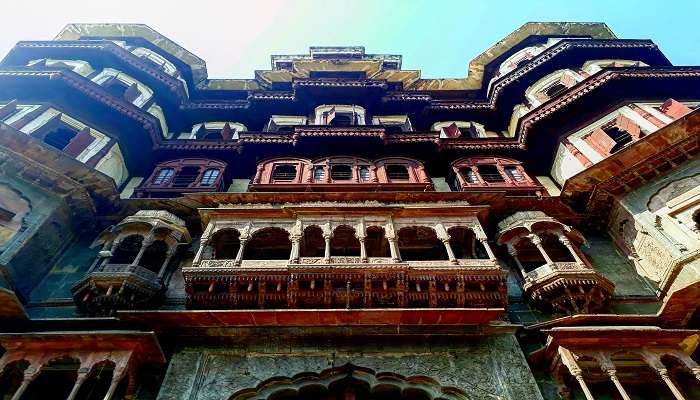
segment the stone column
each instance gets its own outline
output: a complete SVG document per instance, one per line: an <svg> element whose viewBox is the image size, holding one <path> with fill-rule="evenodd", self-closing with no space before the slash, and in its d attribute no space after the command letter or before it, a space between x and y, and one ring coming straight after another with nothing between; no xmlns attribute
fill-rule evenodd
<svg viewBox="0 0 700 400"><path fill-rule="evenodd" d="M88 377L89 369L85 368L80 368L77 374L76 382L75 383L67 399L68 400L74 400L80 388L87 378Z"/></svg>
<svg viewBox="0 0 700 400"><path fill-rule="evenodd" d="M446 250L448 257L449 261L453 264L457 264L458 262L450 245L449 241L451 237L447 231L442 223L438 223L434 228L436 233L437 238L442 242Z"/></svg>
<svg viewBox="0 0 700 400"><path fill-rule="evenodd" d="M292 245L289 260L290 263L298 263L299 261L300 247L301 236L297 235L294 235L290 237Z"/></svg>
<svg viewBox="0 0 700 400"><path fill-rule="evenodd" d="M488 242L488 239L485 237L478 237L477 239L483 246L488 255L489 259L493 261L496 261L496 257L493 251Z"/></svg>
<svg viewBox="0 0 700 400"><path fill-rule="evenodd" d="M175 244L169 248L165 259L159 271L158 276L159 279L163 279L164 276L167 269L167 267L172 257L175 253L177 249L177 243Z"/></svg>
<svg viewBox="0 0 700 400"><path fill-rule="evenodd" d="M242 261L244 251L246 243L248 239L247 237L245 238L241 237L240 239L239 237L239 248L235 259L234 262L235 265L240 265Z"/></svg>
<svg viewBox="0 0 700 400"><path fill-rule="evenodd" d="M358 237L358 240L360 244L360 258L362 262L368 262L368 258L366 248L365 238L363 235L362 237Z"/></svg>
<svg viewBox="0 0 700 400"><path fill-rule="evenodd" d="M518 257L517 256L518 253L516 248L513 245L509 244L507 246L509 255L514 259L524 280L528 281L528 276L526 271L525 270Z"/></svg>
<svg viewBox="0 0 700 400"><path fill-rule="evenodd" d="M559 346L559 354L561 358L562 363L567 367L571 375L576 379L580 386L587 400L595 400L587 385L584 380L582 375L582 371L575 361L575 356L567 349Z"/></svg>
<svg viewBox="0 0 700 400"><path fill-rule="evenodd" d="M148 246L149 246L153 243L153 239L151 234L149 234L142 242L141 248L140 248L138 253L134 260L132 261L131 265L139 265L140 260Z"/></svg>
<svg viewBox="0 0 700 400"><path fill-rule="evenodd" d="M331 259L331 243L330 245L332 235L324 233L323 237L324 237L325 244L324 255L324 263L330 263Z"/></svg>
<svg viewBox="0 0 700 400"><path fill-rule="evenodd" d="M389 245L390 253L392 262L399 262L401 261L400 252L398 246L398 242L397 238L393 237L394 238L387 238Z"/></svg>
<svg viewBox="0 0 700 400"><path fill-rule="evenodd" d="M533 245L535 245L542 255L548 265L554 264L553 263L553 262L549 255L546 252L542 244L541 238L537 235L533 233L532 233L527 236L529 238Z"/></svg>
<svg viewBox="0 0 700 400"><path fill-rule="evenodd" d="M560 242L569 250L577 264L582 265L580 266L585 266L585 264L576 251L571 242L563 233L560 233L558 237Z"/></svg>

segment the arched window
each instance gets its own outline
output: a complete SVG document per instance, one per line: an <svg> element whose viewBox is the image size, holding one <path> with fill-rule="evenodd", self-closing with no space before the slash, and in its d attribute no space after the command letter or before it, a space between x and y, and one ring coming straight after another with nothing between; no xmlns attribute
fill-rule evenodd
<svg viewBox="0 0 700 400"><path fill-rule="evenodd" d="M109 260L109 264L130 264L134 261L142 246L143 238L141 235L130 235L121 240L117 247L113 252Z"/></svg>
<svg viewBox="0 0 700 400"><path fill-rule="evenodd" d="M365 182L369 182L370 180L369 167L367 166L360 166L359 169L359 175L360 181Z"/></svg>
<svg viewBox="0 0 700 400"><path fill-rule="evenodd" d="M280 165L276 165L273 170L272 177L274 181L286 182L295 181L297 174L297 169L295 165L284 164Z"/></svg>
<svg viewBox="0 0 700 400"><path fill-rule="evenodd" d="M245 246L243 260L288 260L291 252L291 243L288 232L280 228L270 228L265 228L255 232L251 237Z"/></svg>
<svg viewBox="0 0 700 400"><path fill-rule="evenodd" d="M360 256L360 245L359 241L355 235L355 230L348 226L343 225L336 228L331 239L331 255L336 256Z"/></svg>
<svg viewBox="0 0 700 400"><path fill-rule="evenodd" d="M448 230L450 237L449 243L457 259L487 259L488 255L482 243L476 239L474 232L467 228L461 227L453 227Z"/></svg>
<svg viewBox="0 0 700 400"><path fill-rule="evenodd" d="M162 168L155 177L152 182L155 185L161 185L169 182L172 177L173 177L174 173L174 169L172 168Z"/></svg>
<svg viewBox="0 0 700 400"><path fill-rule="evenodd" d="M200 183L201 186L211 186L215 184L217 180L220 173L220 169L209 169L205 170L201 180Z"/></svg>
<svg viewBox="0 0 700 400"><path fill-rule="evenodd" d="M336 180L348 180L352 179L352 167L349 165L337 164L331 166L331 179Z"/></svg>
<svg viewBox="0 0 700 400"><path fill-rule="evenodd" d="M390 257L389 243L385 235L384 229L378 226L371 226L367 228L365 241L367 256L370 257Z"/></svg>
<svg viewBox="0 0 700 400"><path fill-rule="evenodd" d="M325 253L325 240L321 228L317 226L307 226L304 230L302 239L300 245L300 257L323 257Z"/></svg>
<svg viewBox="0 0 700 400"><path fill-rule="evenodd" d="M399 250L402 260L408 261L448 260L447 252L443 243L437 237L436 233L432 228L419 226L400 228L398 242Z"/></svg>
<svg viewBox="0 0 700 400"><path fill-rule="evenodd" d="M76 359L67 357L55 359L43 365L38 376L32 382L27 389L21 398L28 399L63 399L67 398L76 382L80 361Z"/></svg>
<svg viewBox="0 0 700 400"><path fill-rule="evenodd" d="M222 259L235 259L240 247L240 235L238 231L231 229L225 229L215 233L209 241L213 251L213 259L221 260Z"/></svg>
<svg viewBox="0 0 700 400"><path fill-rule="evenodd" d="M163 266L167 256L168 246L163 240L155 240L146 248L139 262L139 265L157 274Z"/></svg>
<svg viewBox="0 0 700 400"><path fill-rule="evenodd" d="M324 180L325 176L325 168L322 166L315 166L313 170L313 177L315 182L321 182Z"/></svg>
<svg viewBox="0 0 700 400"><path fill-rule="evenodd" d="M394 164L392 165L386 165L386 169L387 175L391 181L398 180L409 180L409 173L407 167L404 165L400 165Z"/></svg>

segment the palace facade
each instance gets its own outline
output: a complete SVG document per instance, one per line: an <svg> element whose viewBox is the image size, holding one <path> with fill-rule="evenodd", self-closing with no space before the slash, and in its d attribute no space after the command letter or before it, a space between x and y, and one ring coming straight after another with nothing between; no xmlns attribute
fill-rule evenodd
<svg viewBox="0 0 700 400"><path fill-rule="evenodd" d="M272 56L270 69L255 71L253 79L208 79L205 61L144 24L71 24L53 40L18 42L0 63L0 396L4 399L157 399L161 400L426 399L700 399L700 67L675 67L651 40L619 39L602 23L527 23L470 62L465 78L425 79L418 70L403 70L401 55L367 53L363 47L311 47L308 54Z"/></svg>

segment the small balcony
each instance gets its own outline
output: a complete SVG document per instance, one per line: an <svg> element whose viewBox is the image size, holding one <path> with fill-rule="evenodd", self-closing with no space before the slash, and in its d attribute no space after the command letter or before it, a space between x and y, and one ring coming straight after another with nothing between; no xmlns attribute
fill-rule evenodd
<svg viewBox="0 0 700 400"><path fill-rule="evenodd" d="M498 244L506 245L523 281L523 289L528 298L539 308L548 312L571 314L596 312L607 309L614 290L614 284L593 269L589 262L577 247L585 240L577 231L538 211L531 212L518 212L499 223L499 233Z"/></svg>

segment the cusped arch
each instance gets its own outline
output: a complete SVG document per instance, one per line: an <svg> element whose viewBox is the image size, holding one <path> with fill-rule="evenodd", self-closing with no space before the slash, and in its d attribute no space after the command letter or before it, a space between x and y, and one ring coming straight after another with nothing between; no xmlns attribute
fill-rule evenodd
<svg viewBox="0 0 700 400"><path fill-rule="evenodd" d="M376 395L388 391L399 392L402 399L426 399L465 400L469 398L463 390L453 387L443 386L436 380L427 376L406 376L391 372L376 372L369 368L360 367L352 364L347 364L343 366L324 370L319 373L313 372L302 372L291 377L279 376L267 379L253 388L248 388L237 391L228 400L271 400L277 398L282 394L286 394L285 398L292 399L312 387L316 387L327 391L339 383L345 383L350 387L354 385L363 386L368 389L371 394Z"/></svg>

